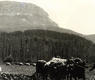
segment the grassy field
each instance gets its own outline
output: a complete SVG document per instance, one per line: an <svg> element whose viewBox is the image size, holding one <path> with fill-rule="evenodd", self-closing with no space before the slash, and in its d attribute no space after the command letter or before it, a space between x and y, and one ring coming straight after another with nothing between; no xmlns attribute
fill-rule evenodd
<svg viewBox="0 0 95 80"><path fill-rule="evenodd" d="M31 75L29 76L33 75L34 72L35 74L36 69L35 71L35 67L31 66L27 66L21 65L23 66L15 65L8 65L2 64L4 65L0 65L0 66L2 69L2 71L0 72L5 73L18 74Z"/></svg>
<svg viewBox="0 0 95 80"><path fill-rule="evenodd" d="M29 75L29 76L33 75L34 72L35 74L36 69L35 71L35 67L31 66L27 66L21 65L23 66L15 65L9 65L11 66L7 65L3 64L4 65L0 65L2 69L2 71L0 72L5 73L18 74ZM86 70L86 80L95 80L95 79L91 79L91 78L95 78L95 70L94 70L90 72L89 70L91 68L89 68L87 69Z"/></svg>

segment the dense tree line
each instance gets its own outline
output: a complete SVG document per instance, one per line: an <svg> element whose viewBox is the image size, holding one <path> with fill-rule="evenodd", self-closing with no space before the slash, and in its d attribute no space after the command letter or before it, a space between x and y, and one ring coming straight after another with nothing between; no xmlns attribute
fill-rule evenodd
<svg viewBox="0 0 95 80"><path fill-rule="evenodd" d="M4 32L0 33L0 56L3 61L6 57L7 57L11 55L13 57L14 61L24 61L24 62L28 60L35 61L38 59L43 59L48 60L54 56L61 56L63 58L68 58L72 56L75 57L79 57L87 59L89 59L90 52L89 48L94 44L92 42L87 40L82 37L77 36L72 34L62 33L52 31L38 30L27 30L23 32L19 31L12 32L8 33Z"/></svg>

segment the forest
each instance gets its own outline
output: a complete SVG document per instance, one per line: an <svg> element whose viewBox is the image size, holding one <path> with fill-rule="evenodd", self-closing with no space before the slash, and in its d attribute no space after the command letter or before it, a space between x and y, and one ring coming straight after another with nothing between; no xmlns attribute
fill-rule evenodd
<svg viewBox="0 0 95 80"><path fill-rule="evenodd" d="M78 57L82 57L80 58L85 59L89 61L89 62L93 62L95 57L94 50L95 52L95 44L88 40L82 37L72 34L66 33L62 33L53 31L43 30L26 30L22 32L21 31L9 32L10 33L6 32L1 32L0 35L0 57L1 61L3 61L7 58L11 56L13 58L13 62L22 62L29 61L34 62L38 60L39 59L43 59L48 61L49 60L53 57L60 56L62 58Z"/></svg>

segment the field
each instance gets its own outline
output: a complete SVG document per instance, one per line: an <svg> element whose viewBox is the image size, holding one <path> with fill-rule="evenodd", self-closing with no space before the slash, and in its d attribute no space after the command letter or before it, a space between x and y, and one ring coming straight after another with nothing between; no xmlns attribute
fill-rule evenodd
<svg viewBox="0 0 95 80"><path fill-rule="evenodd" d="M35 74L36 69L35 71L35 67L31 66L27 66L23 65L22 66L16 65L8 65L2 64L4 65L0 65L2 69L1 73L14 74L20 74L32 76L33 74L34 72ZM91 68L86 69L86 80L95 80L95 70L90 72L89 70Z"/></svg>
<svg viewBox="0 0 95 80"><path fill-rule="evenodd" d="M8 65L2 64L4 65L0 65L0 66L2 69L1 73L7 73L14 74L18 74L29 75L29 76L33 75L34 72L35 74L35 67L31 66L27 66L23 65L22 66L16 65Z"/></svg>

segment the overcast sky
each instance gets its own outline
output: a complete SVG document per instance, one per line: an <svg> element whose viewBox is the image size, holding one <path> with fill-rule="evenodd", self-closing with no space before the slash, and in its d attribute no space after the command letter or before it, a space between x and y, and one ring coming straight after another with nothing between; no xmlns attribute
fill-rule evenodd
<svg viewBox="0 0 95 80"><path fill-rule="evenodd" d="M80 33L87 34L95 34L95 0L9 0L7 1L11 1L30 2L36 4L41 7L46 11L47 11L51 19L57 23L60 27L70 29ZM3 1L5 0L1 0Z"/></svg>

